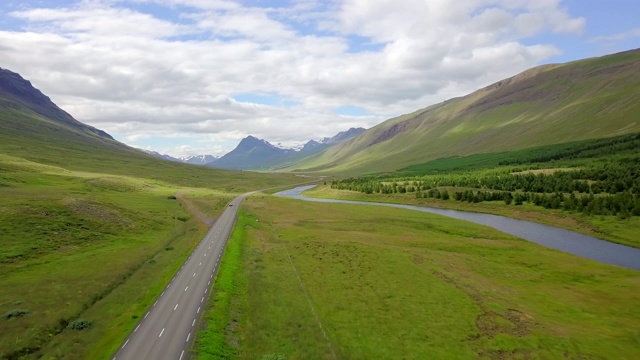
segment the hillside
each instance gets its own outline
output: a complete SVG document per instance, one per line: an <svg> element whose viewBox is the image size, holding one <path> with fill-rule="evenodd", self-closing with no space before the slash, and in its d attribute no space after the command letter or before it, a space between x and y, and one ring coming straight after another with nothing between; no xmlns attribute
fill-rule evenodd
<svg viewBox="0 0 640 360"><path fill-rule="evenodd" d="M640 131L638 116L640 107L640 49L563 64L539 66L462 97L452 99L384 122L345 142L291 166L287 170L351 173L369 173L391 171L438 158L504 151L618 135Z"/></svg>

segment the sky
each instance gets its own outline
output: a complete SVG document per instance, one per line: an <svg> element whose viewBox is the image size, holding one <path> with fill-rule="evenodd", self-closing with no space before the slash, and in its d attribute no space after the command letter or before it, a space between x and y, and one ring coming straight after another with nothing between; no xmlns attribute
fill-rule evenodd
<svg viewBox="0 0 640 360"><path fill-rule="evenodd" d="M175 156L206 154L221 156L234 148L242 138L252 135L283 146L292 146L334 135L355 126L369 128L383 121L454 97L461 96L537 65L569 61L608 54L640 47L640 0L382 0L302 1L272 0L4 0L0 2L0 66L20 74L78 120L106 131L118 140L129 145Z"/></svg>

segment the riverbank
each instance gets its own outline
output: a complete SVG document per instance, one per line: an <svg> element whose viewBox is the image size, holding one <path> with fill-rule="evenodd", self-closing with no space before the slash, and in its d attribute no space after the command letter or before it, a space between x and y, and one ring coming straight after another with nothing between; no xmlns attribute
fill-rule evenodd
<svg viewBox="0 0 640 360"><path fill-rule="evenodd" d="M445 200L430 198L417 198L411 194L365 194L361 192L331 189L328 185L320 185L304 192L305 196L316 198L324 198L359 201L404 204L491 214L539 223L569 230L612 242L640 249L640 217L633 217L621 219L615 216L589 215L568 212L561 210L551 210L525 204L520 206L512 205L505 205L503 201L476 203L469 203L450 200Z"/></svg>

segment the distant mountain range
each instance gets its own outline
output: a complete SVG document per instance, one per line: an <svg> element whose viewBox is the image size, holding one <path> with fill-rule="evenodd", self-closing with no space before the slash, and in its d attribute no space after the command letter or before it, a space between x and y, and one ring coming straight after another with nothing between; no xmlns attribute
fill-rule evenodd
<svg viewBox="0 0 640 360"><path fill-rule="evenodd" d="M223 169L315 172L352 175L393 171L439 158L506 151L640 132L640 48L616 54L566 63L539 66L461 97L455 98L388 120L369 129L351 129L320 141L310 140L300 148L284 149L252 136L243 139L234 150L218 159L209 155L179 159L155 153L154 156L178 162L194 163ZM83 155L90 161L96 161L97 150L115 152L127 156L146 156L139 151L116 141L106 132L77 121L19 75L0 67L0 143L12 144L11 151L25 158L36 158L36 154L29 151L32 143L53 144L47 150L47 157L63 148Z"/></svg>
<svg viewBox="0 0 640 360"><path fill-rule="evenodd" d="M224 169L241 170L273 170L301 160L309 156L313 155L364 132L365 128L350 128L348 131L341 132L334 136L329 138L325 138L320 141L310 140L303 147L298 149L292 148L281 148L274 145L265 140L250 136L242 139L235 149L216 160L207 164L207 166Z"/></svg>
<svg viewBox="0 0 640 360"><path fill-rule="evenodd" d="M140 149L150 155L154 156L154 157L170 161L178 162L197 165L205 165L212 162L216 161L219 157L211 155L199 155L180 157L176 158L166 154L162 154L155 151Z"/></svg>
<svg viewBox="0 0 640 360"><path fill-rule="evenodd" d="M310 140L301 147L293 148L283 148L272 144L268 141L251 136L242 139L235 149L221 157L210 155L200 155L176 158L168 155L149 150L142 150L153 156L166 160L206 166L217 168L235 170L270 170L289 165L333 146L360 134L366 130L363 128L350 128L349 130L341 132L332 137L326 137L319 141Z"/></svg>

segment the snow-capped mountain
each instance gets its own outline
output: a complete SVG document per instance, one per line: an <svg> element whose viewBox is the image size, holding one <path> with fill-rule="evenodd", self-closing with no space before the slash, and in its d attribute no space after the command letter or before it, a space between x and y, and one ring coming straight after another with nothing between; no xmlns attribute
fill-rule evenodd
<svg viewBox="0 0 640 360"><path fill-rule="evenodd" d="M193 155L195 156L190 156L180 157L179 160L186 163L198 165L203 165L216 161L219 157L211 155Z"/></svg>
<svg viewBox="0 0 640 360"><path fill-rule="evenodd" d="M239 170L249 170L272 169L316 153L359 134L366 129L361 128L352 128L347 131L338 133L335 137L325 138L321 141L311 140L303 145L291 148L285 148L269 143L268 141L251 136L244 138L235 149L220 158L214 162L209 163L208 166L219 168Z"/></svg>

